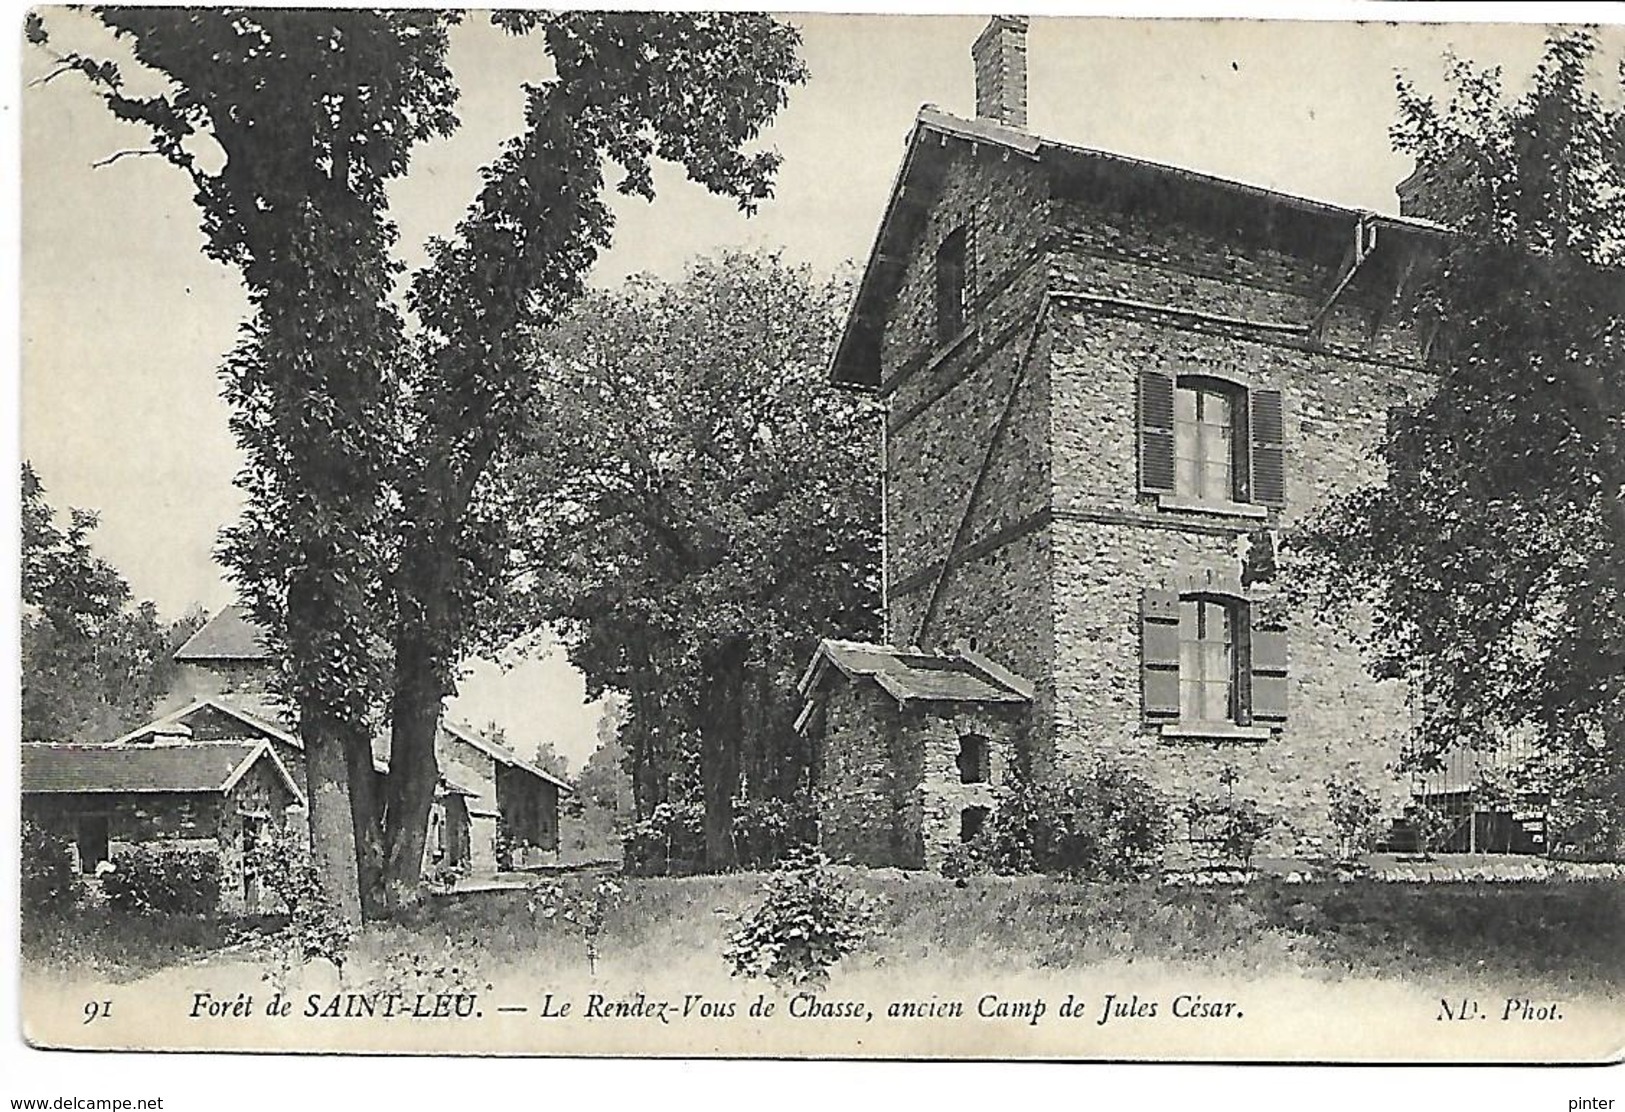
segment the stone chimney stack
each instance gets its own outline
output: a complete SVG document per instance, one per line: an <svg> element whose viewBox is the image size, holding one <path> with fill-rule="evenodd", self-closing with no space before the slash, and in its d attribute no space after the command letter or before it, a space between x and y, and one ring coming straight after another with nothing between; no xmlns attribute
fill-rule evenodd
<svg viewBox="0 0 1625 1112"><path fill-rule="evenodd" d="M1026 41L1028 18L1016 16L994 16L972 46L975 73L976 113L978 118L993 121L1012 128L1025 130L1027 125L1027 74Z"/></svg>

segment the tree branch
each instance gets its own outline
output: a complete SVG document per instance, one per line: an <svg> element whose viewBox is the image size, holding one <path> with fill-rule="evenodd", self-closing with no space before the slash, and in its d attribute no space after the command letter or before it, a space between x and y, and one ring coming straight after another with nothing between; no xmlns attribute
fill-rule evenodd
<svg viewBox="0 0 1625 1112"><path fill-rule="evenodd" d="M91 164L92 169L100 168L111 165L123 157L132 156L162 156L164 153L154 148L130 149L118 151L108 157L96 161Z"/></svg>

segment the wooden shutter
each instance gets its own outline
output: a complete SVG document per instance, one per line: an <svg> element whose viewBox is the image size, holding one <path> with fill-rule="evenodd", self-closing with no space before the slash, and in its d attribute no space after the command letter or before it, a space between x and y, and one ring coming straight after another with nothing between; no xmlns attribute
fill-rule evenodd
<svg viewBox="0 0 1625 1112"><path fill-rule="evenodd" d="M1179 599L1177 593L1149 588L1144 592L1141 603L1142 667L1142 685L1144 716L1149 721L1172 721L1178 719L1180 710L1179 655Z"/></svg>
<svg viewBox="0 0 1625 1112"><path fill-rule="evenodd" d="M1175 488L1174 401L1175 381L1172 375L1143 369L1139 374L1138 397L1139 453L1139 488L1144 493L1173 493Z"/></svg>
<svg viewBox="0 0 1625 1112"><path fill-rule="evenodd" d="M1248 421L1251 444L1250 482L1253 501L1268 506L1284 506L1284 409L1281 391L1261 389L1250 391Z"/></svg>
<svg viewBox="0 0 1625 1112"><path fill-rule="evenodd" d="M1260 628L1254 624L1249 640L1251 712L1252 721L1268 724L1284 722L1287 716L1287 633L1280 628Z"/></svg>

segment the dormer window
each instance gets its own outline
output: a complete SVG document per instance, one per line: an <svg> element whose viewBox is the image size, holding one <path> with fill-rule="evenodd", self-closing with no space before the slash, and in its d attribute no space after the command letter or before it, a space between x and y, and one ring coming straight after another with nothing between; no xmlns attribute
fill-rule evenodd
<svg viewBox="0 0 1625 1112"><path fill-rule="evenodd" d="M937 249L935 265L936 303L936 337L939 344L945 344L956 338L964 329L967 322L969 276L966 227L963 224L946 235Z"/></svg>

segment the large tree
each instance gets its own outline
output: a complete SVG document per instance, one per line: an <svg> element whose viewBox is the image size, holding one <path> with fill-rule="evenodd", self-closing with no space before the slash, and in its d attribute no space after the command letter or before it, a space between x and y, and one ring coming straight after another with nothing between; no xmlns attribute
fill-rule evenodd
<svg viewBox="0 0 1625 1112"><path fill-rule="evenodd" d="M95 81L114 114L149 127L155 151L192 176L209 254L241 268L254 315L224 371L235 430L249 460L240 479L249 505L222 552L251 609L283 651L307 756L313 842L343 910L379 914L414 898L436 778L435 735L460 662L521 630L506 603L515 520L499 466L512 451L537 370L527 339L582 294L583 276L610 239L613 218L602 196L606 165L621 167L620 191L652 198L652 159L680 163L692 179L750 209L769 195L777 155L745 152L803 76L795 31L762 15L683 13L498 12L490 18L505 31L540 39L555 75L524 87L524 127L483 171L479 192L452 237L431 243L428 264L406 282L407 323L394 297L400 272L384 187L406 171L412 146L453 130L456 86L444 59L454 12L95 9L104 23L129 42L138 62L168 78L169 91L145 98L127 94L116 66L72 53L59 61ZM370 734L387 718L392 762L380 797L372 791ZM219 171L196 153L200 136L224 152ZM36 19L29 36L45 45Z"/></svg>
<svg viewBox="0 0 1625 1112"><path fill-rule="evenodd" d="M1378 673L1411 681L1420 718L1415 757L1424 767L1456 748L1492 748L1520 735L1537 739L1536 787L1553 793L1558 810L1583 801L1602 838L1618 841L1625 765L1625 311L1625 71L1600 68L1595 33L1577 29L1552 36L1526 93L1508 100L1495 73L1457 62L1451 69L1453 94L1441 105L1401 79L1396 146L1419 160L1426 211L1456 230L1417 304L1419 325L1432 337L1428 360L1434 388L1394 413L1379 452L1387 480L1339 500L1313 525L1299 547L1317 557L1328 584L1363 584L1373 605L1372 655Z"/></svg>
<svg viewBox="0 0 1625 1112"><path fill-rule="evenodd" d="M97 523L95 512L71 509L66 527L59 526L36 471L26 462L22 466L21 551L23 613L20 630L22 739L37 741L106 741L147 719L172 678L172 653L202 622L198 612L171 623L163 622L151 600L134 604L131 590L117 569L91 551L91 534Z"/></svg>
<svg viewBox="0 0 1625 1112"><path fill-rule="evenodd" d="M640 812L686 789L684 767L696 756L705 806L707 864L717 870L733 865L733 803L739 791L785 796L806 772L793 735L794 680L820 636L872 636L879 626L879 413L872 401L828 387L827 363L850 292L847 283L822 281L767 254L729 254L695 262L680 283L635 278L617 291L591 296L563 324L540 339L546 389L535 398L539 447L518 471L540 535L553 540L537 547L538 616L563 623L572 661L587 675L590 689L626 692L629 721L622 727Z"/></svg>

